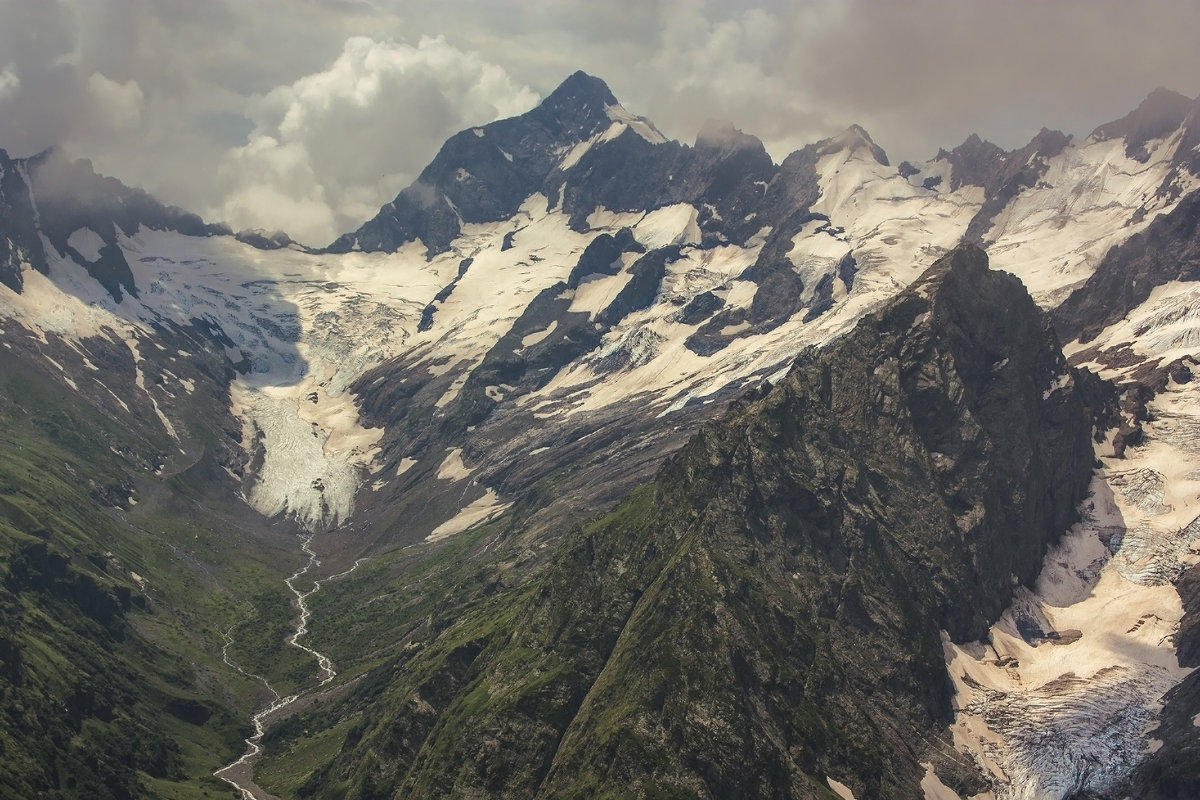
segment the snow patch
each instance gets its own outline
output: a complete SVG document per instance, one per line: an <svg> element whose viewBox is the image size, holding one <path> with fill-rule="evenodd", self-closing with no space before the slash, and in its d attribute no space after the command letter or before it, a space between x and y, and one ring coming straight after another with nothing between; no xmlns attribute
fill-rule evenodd
<svg viewBox="0 0 1200 800"><path fill-rule="evenodd" d="M557 326L557 320L553 320L545 329L528 334L522 338L522 347L529 347L543 340L553 332Z"/></svg>
<svg viewBox="0 0 1200 800"><path fill-rule="evenodd" d="M635 238L649 250L655 249L670 245L692 245L699 244L701 239L697 209L687 203L680 203L650 211L636 223L634 230Z"/></svg>
<svg viewBox="0 0 1200 800"><path fill-rule="evenodd" d="M130 410L127 404L108 387L97 379L92 379L99 385L106 390L121 407L127 414Z"/></svg>
<svg viewBox="0 0 1200 800"><path fill-rule="evenodd" d="M470 376L470 370L465 370L454 379L449 387L435 403L435 407L440 409L445 407L456 399L465 385Z"/></svg>
<svg viewBox="0 0 1200 800"><path fill-rule="evenodd" d="M634 227L647 215L643 212L627 212L611 211L604 206L600 206L587 217L587 224L589 229L614 231L624 227Z"/></svg>
<svg viewBox="0 0 1200 800"><path fill-rule="evenodd" d="M1064 374L1056 376L1052 379L1049 385L1043 392L1043 400L1046 400L1055 393L1074 384L1072 376L1069 372Z"/></svg>
<svg viewBox="0 0 1200 800"><path fill-rule="evenodd" d="M589 151L595 143L599 141L602 134L597 134L584 141L578 143L569 149L560 162L558 168L563 171L565 171L576 165L585 153Z"/></svg>
<svg viewBox="0 0 1200 800"><path fill-rule="evenodd" d="M511 506L511 502L502 502L497 494L489 487L484 495L459 511L454 517L438 526L426 537L425 541L430 542L439 541L493 519L501 514Z"/></svg>
<svg viewBox="0 0 1200 800"><path fill-rule="evenodd" d="M605 111L609 118L629 126L640 136L653 144L661 144L668 141L667 137L663 134L645 117L634 115L619 104L605 106Z"/></svg>
<svg viewBox="0 0 1200 800"><path fill-rule="evenodd" d="M462 459L462 448L455 447L448 450L448 454L439 466L436 477L442 480L461 480L469 477L472 470L466 466Z"/></svg>
<svg viewBox="0 0 1200 800"><path fill-rule="evenodd" d="M855 797L851 789L846 785L827 776L826 781L835 794L843 800L855 800Z"/></svg>
<svg viewBox="0 0 1200 800"><path fill-rule="evenodd" d="M568 311L575 312L588 312L594 320L596 314L608 307L632 278L632 274L626 268L638 257L637 253L622 254L623 268L617 275L594 275L582 281L576 289Z"/></svg>
<svg viewBox="0 0 1200 800"><path fill-rule="evenodd" d="M76 230L68 237L67 245L72 248L90 263L98 261L101 257L100 250L105 244L99 234L89 228L85 227Z"/></svg>
<svg viewBox="0 0 1200 800"><path fill-rule="evenodd" d="M138 388L144 392L149 400L156 415L167 432L173 438L178 440L179 438L173 425L163 412L158 404L156 399L147 387L144 373L141 367L143 359L138 348L138 341L132 336L123 340L131 353L133 359L135 371L135 382Z"/></svg>

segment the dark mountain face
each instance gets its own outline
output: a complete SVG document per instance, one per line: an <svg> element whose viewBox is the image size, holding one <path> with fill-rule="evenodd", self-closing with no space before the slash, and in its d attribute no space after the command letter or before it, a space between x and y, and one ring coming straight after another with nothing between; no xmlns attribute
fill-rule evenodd
<svg viewBox="0 0 1200 800"><path fill-rule="evenodd" d="M482 603L381 671L394 677L370 702L353 690L345 703L364 709L352 743L307 791L320 794L369 785L381 795L529 797L587 797L625 791L636 797L828 797L825 775L845 775L860 797L917 797L922 761L932 759L958 789L981 788L968 765L946 757L951 691L944 668L939 629L961 642L981 636L1009 602L1015 585L1033 581L1046 548L1069 525L1091 475L1090 422L1049 325L1014 277L988 271L983 252L965 247L950 254L886 308L826 349L806 352L779 386L749 394L668 461L656 480L613 513L571 535L539 576Z"/></svg>
<svg viewBox="0 0 1200 800"><path fill-rule="evenodd" d="M41 241L38 235L32 195L21 169L21 162L10 158L0 149L0 283L17 292L21 291L23 284L21 268L24 262L41 272L46 272L46 263Z"/></svg>
<svg viewBox="0 0 1200 800"><path fill-rule="evenodd" d="M1125 139L1127 156L1144 163L1150 158L1145 146L1152 140L1158 139L1176 131L1193 110L1195 102L1183 95L1160 87L1154 91L1133 111L1119 119L1099 127L1091 134L1098 139Z"/></svg>
<svg viewBox="0 0 1200 800"><path fill-rule="evenodd" d="M971 221L964 235L965 240L979 243L991 227L995 216L1023 190L1035 186L1045 173L1049 165L1049 160L1060 153L1070 143L1070 138L1061 132L1043 128L1027 145L1011 152L1006 152L996 145L973 134L950 152L940 150L935 160L946 160L951 166L950 191L966 185L975 185L984 188L984 203Z"/></svg>
<svg viewBox="0 0 1200 800"><path fill-rule="evenodd" d="M694 148L665 140L644 121L631 123L612 139L583 144L625 118L609 115L618 102L601 80L576 72L531 113L460 132L451 138L417 180L357 231L339 238L329 249L336 253L353 249L394 251L405 243L420 238L430 254L445 252L465 222L490 222L510 218L530 195L541 191L552 206L561 203L576 230L587 230L586 217L602 206L612 211L647 211L683 201L706 208L700 223L713 244L720 241L744 242L765 224L764 193L778 171L759 139L731 129L710 128L701 133ZM575 159L565 160L576 146L587 149Z"/></svg>
<svg viewBox="0 0 1200 800"><path fill-rule="evenodd" d="M356 232L342 236L329 247L335 253L353 249L394 251L406 242L421 238L430 254L444 252L459 233L463 222L487 222L510 218L530 194L539 191L564 150L581 143L607 127L611 122L605 108L618 104L606 85L600 80L577 71L535 109L523 115L461 132L450 138L416 181Z"/></svg>
<svg viewBox="0 0 1200 800"><path fill-rule="evenodd" d="M1026 146L997 158L992 158L987 166L977 165L983 169L972 168L973 179L980 180L985 192L985 201L968 226L964 236L967 241L982 242L982 238L992 226L993 220L1022 190L1036 186L1045 174L1049 166L1049 160L1063 151L1070 141L1069 137L1059 131L1044 128Z"/></svg>
<svg viewBox="0 0 1200 800"><path fill-rule="evenodd" d="M935 159L949 161L952 167L950 190L953 191L964 185L987 186L992 180L991 176L1001 171L1008 157L1003 149L991 142L982 139L976 134L972 133L964 142L948 152L940 150Z"/></svg>

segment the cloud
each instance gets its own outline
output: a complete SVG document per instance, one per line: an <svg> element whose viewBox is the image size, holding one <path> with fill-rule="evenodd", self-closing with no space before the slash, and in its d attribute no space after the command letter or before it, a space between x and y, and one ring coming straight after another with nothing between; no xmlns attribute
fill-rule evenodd
<svg viewBox="0 0 1200 800"><path fill-rule="evenodd" d="M119 129L136 128L140 124L144 95L138 83L133 79L122 82L117 82L98 72L94 72L87 78L87 89L95 105L95 119L104 123L110 128Z"/></svg>
<svg viewBox="0 0 1200 800"><path fill-rule="evenodd" d="M20 86L20 81L15 71L14 65L10 63L3 71L0 71L0 100L3 100L15 93Z"/></svg>
<svg viewBox="0 0 1200 800"><path fill-rule="evenodd" d="M0 0L0 148L26 156L53 144L164 200L233 224L284 229L298 238L322 244L363 222L413 178L454 131L526 110L577 68L601 76L629 110L648 116L668 135L690 142L708 120L726 121L763 139L777 161L791 150L860 123L894 160L926 158L976 132L1008 148L1022 146L1043 124L1080 135L1127 112L1160 84L1192 95L1200 93L1200 50L1193 41L1200 26L1200 3L1189 0L1130 3L1123 0L904 0L605 0L444 0L438 4L388 0Z"/></svg>
<svg viewBox="0 0 1200 800"><path fill-rule="evenodd" d="M558 30L571 42L556 49L606 78L624 104L652 118L667 134L687 140L712 116L762 137L777 160L801 145L839 132L854 122L863 125L894 158L930 158L940 146L955 146L973 131L1010 148L1022 146L1044 125L1085 136L1097 125L1125 114L1160 84L1193 95L1200 93L1200 50L1193 41L1200 26L1200 5L1192 0L1164 0L1142 4L1102 0L1012 0L1003 4L981 0L821 0L731 3L714 0L663 0L621 32L601 25ZM519 36L523 45L550 38L551 31L537 29L537 19L523 19L535 28ZM561 1L556 6L585 18L576 4ZM619 19L622 3L599 4ZM516 76L525 77L516 67L505 64ZM487 56L490 45L476 45Z"/></svg>
<svg viewBox="0 0 1200 800"><path fill-rule="evenodd" d="M324 245L374 214L380 206L416 177L416 169L431 158L450 132L527 111L539 98L530 88L515 83L502 68L450 45L442 37L424 37L414 46L356 36L346 39L342 52L327 68L278 87L252 102L249 112L256 125L248 143L229 150L220 167L229 194L209 211L235 225L285 229L298 240Z"/></svg>

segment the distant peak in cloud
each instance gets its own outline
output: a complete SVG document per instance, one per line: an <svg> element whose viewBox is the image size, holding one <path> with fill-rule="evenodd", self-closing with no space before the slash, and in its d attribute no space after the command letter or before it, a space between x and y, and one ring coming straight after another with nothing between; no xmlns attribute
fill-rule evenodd
<svg viewBox="0 0 1200 800"><path fill-rule="evenodd" d="M354 36L347 39L339 56L325 68L276 88L253 102L250 114L256 125L247 143L228 151L220 169L228 187L219 206L206 211L208 216L225 219L236 228L284 230L299 241L320 245L359 225L379 208L379 198L394 195L455 131L528 111L539 100L537 93L513 80L503 68L447 43L444 37L423 37L414 45Z"/></svg>
<svg viewBox="0 0 1200 800"><path fill-rule="evenodd" d="M599 102L605 105L614 105L619 103L604 80L579 70L569 76L546 98L545 105L557 106L570 103L578 105L593 101Z"/></svg>

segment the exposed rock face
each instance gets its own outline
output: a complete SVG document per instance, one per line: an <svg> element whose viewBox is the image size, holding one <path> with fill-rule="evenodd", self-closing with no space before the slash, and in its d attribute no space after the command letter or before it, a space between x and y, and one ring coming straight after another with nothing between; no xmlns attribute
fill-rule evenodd
<svg viewBox="0 0 1200 800"><path fill-rule="evenodd" d="M644 252L645 248L636 241L630 229L624 227L615 235L604 233L600 234L590 242L581 255L577 264L570 274L567 283L568 288L575 289L587 277L597 275L617 275L623 266L620 260L622 254L628 252Z"/></svg>
<svg viewBox="0 0 1200 800"><path fill-rule="evenodd" d="M708 128L700 134L693 148L674 142L653 142L630 128L614 139L592 147L562 177L563 209L571 214L573 227L585 229L587 216L598 207L619 211L644 211L685 201L701 209L698 222L708 244L725 240L742 243L762 227L761 210L765 189L778 172L760 140L731 128Z"/></svg>
<svg viewBox="0 0 1200 800"><path fill-rule="evenodd" d="M1144 163L1148 160L1147 143L1172 133L1180 127L1193 109L1194 101L1179 93L1159 87L1149 95L1136 109L1120 119L1099 126L1091 135L1100 139L1124 138L1126 145L1126 156Z"/></svg>
<svg viewBox="0 0 1200 800"><path fill-rule="evenodd" d="M935 160L947 160L952 168L950 190L956 190L964 185L986 186L994 181L994 176L1003 170L1007 155L1003 149L991 142L981 138L973 132L964 142L950 151L940 150Z"/></svg>
<svg viewBox="0 0 1200 800"><path fill-rule="evenodd" d="M249 229L236 232L235 239L261 250L273 250L285 248L291 246L298 246L284 231L269 232L261 229Z"/></svg>
<svg viewBox="0 0 1200 800"><path fill-rule="evenodd" d="M651 251L637 260L630 268L631 278L614 299L611 304L596 316L596 321L603 325L615 325L631 312L648 307L653 303L658 294L668 263L680 257L680 248L675 245Z"/></svg>
<svg viewBox="0 0 1200 800"><path fill-rule="evenodd" d="M20 168L20 162L9 158L4 151L0 149L0 283L17 292L21 291L23 284L21 269L22 263L27 263L42 272L46 270L45 256L37 228L31 192Z"/></svg>
<svg viewBox="0 0 1200 800"><path fill-rule="evenodd" d="M1046 547L1069 525L1090 477L1092 456L1085 410L1048 323L1013 276L988 271L983 252L965 246L949 254L885 309L824 350L807 350L781 384L749 394L669 461L656 480L607 517L575 533L539 578L485 601L422 647L384 667L391 685L373 700L337 761L316 773L310 789L320 794L322 777L351 776L348 785L415 796L586 797L624 791L635 797L829 797L824 776L843 776L860 797L918 797L924 759L937 761L944 779L963 791L981 788L969 766L946 756L951 691L942 660L940 628L959 641L980 636L1010 601L1016 584L1034 579Z"/></svg>

